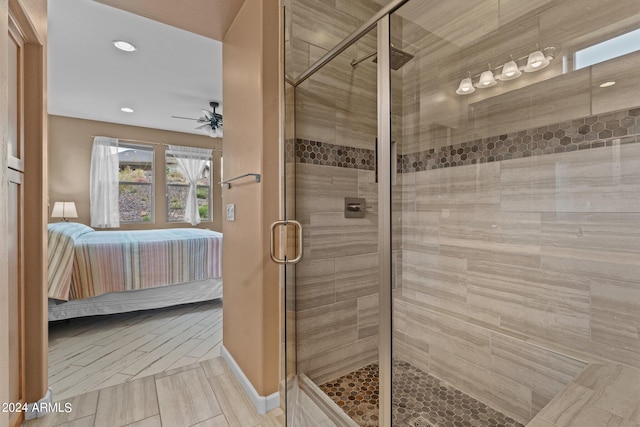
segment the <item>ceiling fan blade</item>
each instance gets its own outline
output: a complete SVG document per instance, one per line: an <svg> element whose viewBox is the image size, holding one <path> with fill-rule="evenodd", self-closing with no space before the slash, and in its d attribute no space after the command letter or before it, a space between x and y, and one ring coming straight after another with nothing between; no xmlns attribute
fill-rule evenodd
<svg viewBox="0 0 640 427"><path fill-rule="evenodd" d="M190 120L198 121L200 119L186 117L176 116L170 116L173 118L183 119Z"/></svg>
<svg viewBox="0 0 640 427"><path fill-rule="evenodd" d="M209 119L211 118L213 113L211 111L204 109L200 110L202 111L205 117L207 117L207 119Z"/></svg>
<svg viewBox="0 0 640 427"><path fill-rule="evenodd" d="M210 127L209 123L205 123L201 125L196 127L195 129L202 129L207 127L208 126Z"/></svg>

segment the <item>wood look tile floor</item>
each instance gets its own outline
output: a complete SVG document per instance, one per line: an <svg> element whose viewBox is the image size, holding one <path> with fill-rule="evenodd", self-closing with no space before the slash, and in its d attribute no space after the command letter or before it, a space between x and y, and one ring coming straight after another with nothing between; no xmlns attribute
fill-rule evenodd
<svg viewBox="0 0 640 427"><path fill-rule="evenodd" d="M49 324L49 386L53 388L54 402L108 387L150 377L169 370L219 357L222 338L222 300L210 301L148 311L73 319Z"/></svg>
<svg viewBox="0 0 640 427"><path fill-rule="evenodd" d="M51 413L42 418L23 422L23 427L207 427L257 427L275 427L284 426L284 413L278 408L264 415L259 415L222 358L217 358L195 363L109 387L84 393L60 402L62 409L66 403L71 404L71 411L67 413Z"/></svg>

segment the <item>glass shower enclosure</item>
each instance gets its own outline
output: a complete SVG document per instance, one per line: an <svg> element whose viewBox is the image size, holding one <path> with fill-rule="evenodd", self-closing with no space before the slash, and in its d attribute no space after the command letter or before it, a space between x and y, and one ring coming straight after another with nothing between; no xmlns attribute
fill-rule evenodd
<svg viewBox="0 0 640 427"><path fill-rule="evenodd" d="M610 389L620 399L609 407L590 408L587 401L567 419L555 418L549 408L561 406L564 394L597 366L640 369L640 239L636 231L640 220L640 2L604 0L465 1L335 1L330 8L311 0L286 1L285 56L287 83L286 165L288 214L303 224L304 258L295 268L286 267L288 425L439 426L595 425L605 419L623 423L635 417L635 404L622 398L635 392Z"/></svg>

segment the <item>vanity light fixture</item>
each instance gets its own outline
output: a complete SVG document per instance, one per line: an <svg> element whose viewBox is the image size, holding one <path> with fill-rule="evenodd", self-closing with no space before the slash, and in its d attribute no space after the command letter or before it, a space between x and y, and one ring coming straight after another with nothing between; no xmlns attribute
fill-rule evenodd
<svg viewBox="0 0 640 427"><path fill-rule="evenodd" d="M494 76L490 65L488 65L488 70L484 71L481 75L479 80L476 86L478 88L488 88L496 85L497 83Z"/></svg>
<svg viewBox="0 0 640 427"><path fill-rule="evenodd" d="M505 63L502 68L502 71L498 78L503 81L512 80L523 75L515 61L511 55L511 60Z"/></svg>
<svg viewBox="0 0 640 427"><path fill-rule="evenodd" d="M542 69L548 66L551 60L555 57L557 48L552 45L543 49L537 50L528 55L515 59L510 55L510 59L501 66L492 69L491 66L479 75L471 76L470 71L468 77L462 79L456 92L458 95L467 95L476 91L472 88L487 88L497 85L497 80L504 81L514 80L522 75L522 71L529 72L534 72ZM473 80L478 77L477 83Z"/></svg>
<svg viewBox="0 0 640 427"><path fill-rule="evenodd" d="M137 50L137 49L134 45L129 42L122 40L116 40L112 42L115 47L120 50L127 52L133 52Z"/></svg>
<svg viewBox="0 0 640 427"><path fill-rule="evenodd" d="M135 111L131 108L127 107L124 107L120 108L121 111L127 113L132 113Z"/></svg>
<svg viewBox="0 0 640 427"><path fill-rule="evenodd" d="M549 65L550 61L539 49L528 56L527 64L524 68L524 72L534 72L544 68Z"/></svg>
<svg viewBox="0 0 640 427"><path fill-rule="evenodd" d="M455 93L462 95L469 94L475 92L475 88L472 81L470 74L469 73L469 77L462 79L458 88Z"/></svg>

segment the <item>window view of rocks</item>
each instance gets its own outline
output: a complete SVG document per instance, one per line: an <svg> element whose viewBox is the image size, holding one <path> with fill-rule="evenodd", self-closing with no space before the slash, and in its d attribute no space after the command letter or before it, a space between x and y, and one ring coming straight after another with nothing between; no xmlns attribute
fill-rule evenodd
<svg viewBox="0 0 640 427"><path fill-rule="evenodd" d="M152 222L154 218L154 164L153 160L154 156L153 148L141 145L125 144L120 144L119 161L119 205L121 222ZM169 156L165 157L166 188L166 210L168 222L179 222L184 221L189 185L187 178L179 170L175 158ZM209 206L211 205L211 162L209 159L198 181L197 198L199 212L201 220L210 220Z"/></svg>
<svg viewBox="0 0 640 427"><path fill-rule="evenodd" d="M120 222L146 222L153 221L153 183L154 179L153 162L153 148L151 147L128 145L120 144L119 161L119 200Z"/></svg>

